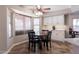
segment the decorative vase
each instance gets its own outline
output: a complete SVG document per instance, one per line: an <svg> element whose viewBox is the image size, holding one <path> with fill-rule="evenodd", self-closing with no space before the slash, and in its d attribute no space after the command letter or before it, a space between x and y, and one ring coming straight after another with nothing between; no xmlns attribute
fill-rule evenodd
<svg viewBox="0 0 79 59"><path fill-rule="evenodd" d="M52 30L55 30L55 26L51 27L54 29Z"/></svg>

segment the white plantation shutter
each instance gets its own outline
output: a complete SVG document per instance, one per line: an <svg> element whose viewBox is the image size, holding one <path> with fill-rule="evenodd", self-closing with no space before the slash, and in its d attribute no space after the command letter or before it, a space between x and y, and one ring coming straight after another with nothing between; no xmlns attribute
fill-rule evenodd
<svg viewBox="0 0 79 59"><path fill-rule="evenodd" d="M39 34L40 28L40 22L39 18L34 18L34 30L36 34Z"/></svg>
<svg viewBox="0 0 79 59"><path fill-rule="evenodd" d="M24 17L23 16L16 14L15 21L15 30L24 30L23 26L24 24L23 25Z"/></svg>
<svg viewBox="0 0 79 59"><path fill-rule="evenodd" d="M30 30L31 28L31 18L29 17L25 17L25 30Z"/></svg>
<svg viewBox="0 0 79 59"><path fill-rule="evenodd" d="M15 34L18 35L26 34L28 32L26 31L31 29L31 18L29 17L17 14L15 16Z"/></svg>

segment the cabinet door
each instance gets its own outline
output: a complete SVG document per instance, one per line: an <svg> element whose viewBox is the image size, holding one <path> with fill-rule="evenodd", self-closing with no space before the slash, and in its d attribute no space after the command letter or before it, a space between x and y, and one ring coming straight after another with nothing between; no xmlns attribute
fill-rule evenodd
<svg viewBox="0 0 79 59"><path fill-rule="evenodd" d="M59 15L61 16L57 16L47 17L44 18L44 25L64 25L64 15Z"/></svg>
<svg viewBox="0 0 79 59"><path fill-rule="evenodd" d="M63 16L59 16L55 17L57 18L57 24L62 25L64 25L64 16L62 15Z"/></svg>
<svg viewBox="0 0 79 59"><path fill-rule="evenodd" d="M57 25L57 17L55 15L52 19L52 23L53 25Z"/></svg>
<svg viewBox="0 0 79 59"><path fill-rule="evenodd" d="M56 30L52 31L52 37L51 37L53 40L64 41L64 31L60 30Z"/></svg>
<svg viewBox="0 0 79 59"><path fill-rule="evenodd" d="M44 25L51 25L52 23L52 17L48 17L44 18Z"/></svg>

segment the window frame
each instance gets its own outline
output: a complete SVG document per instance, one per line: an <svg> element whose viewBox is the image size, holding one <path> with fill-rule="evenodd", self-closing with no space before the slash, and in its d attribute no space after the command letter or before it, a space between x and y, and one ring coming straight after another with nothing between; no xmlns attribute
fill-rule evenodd
<svg viewBox="0 0 79 59"><path fill-rule="evenodd" d="M74 28L78 28L79 26L78 22L79 24L79 19L76 19L77 18L73 19L73 30L75 31L79 31L79 30L78 30ZM74 25L74 21L75 19L75 24Z"/></svg>

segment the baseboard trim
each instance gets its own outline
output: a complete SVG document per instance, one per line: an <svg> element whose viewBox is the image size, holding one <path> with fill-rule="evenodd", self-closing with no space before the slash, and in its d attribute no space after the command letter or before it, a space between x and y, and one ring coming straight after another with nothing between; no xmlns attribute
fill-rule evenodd
<svg viewBox="0 0 79 59"><path fill-rule="evenodd" d="M2 53L4 54L8 54L12 49L14 47L17 45L27 42L27 40L24 41L13 44L6 52Z"/></svg>

